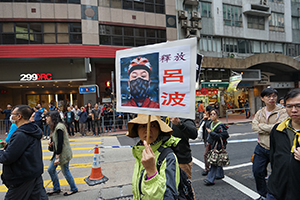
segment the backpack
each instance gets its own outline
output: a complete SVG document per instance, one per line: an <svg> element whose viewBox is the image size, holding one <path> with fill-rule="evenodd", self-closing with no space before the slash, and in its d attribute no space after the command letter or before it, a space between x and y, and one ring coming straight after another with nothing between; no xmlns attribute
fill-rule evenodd
<svg viewBox="0 0 300 200"><path fill-rule="evenodd" d="M188 178L187 174L179 167L180 171L180 182L178 187L179 197L178 195L178 200L194 200L194 196L191 184L191 182ZM163 162L163 161L169 153L173 153L173 152L172 148L168 147L169 148L165 148L161 146L161 147L157 148L159 149L157 150L161 152L158 158L157 163L157 169L158 173L159 173L161 165Z"/></svg>

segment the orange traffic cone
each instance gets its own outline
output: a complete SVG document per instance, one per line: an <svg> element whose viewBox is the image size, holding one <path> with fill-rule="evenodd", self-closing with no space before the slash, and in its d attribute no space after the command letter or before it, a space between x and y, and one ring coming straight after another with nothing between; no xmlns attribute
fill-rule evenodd
<svg viewBox="0 0 300 200"><path fill-rule="evenodd" d="M92 168L91 175L83 180L90 186L92 186L94 185L103 183L107 181L109 179L103 175L101 170L100 161L100 156L98 146L99 145L95 145L94 155Z"/></svg>

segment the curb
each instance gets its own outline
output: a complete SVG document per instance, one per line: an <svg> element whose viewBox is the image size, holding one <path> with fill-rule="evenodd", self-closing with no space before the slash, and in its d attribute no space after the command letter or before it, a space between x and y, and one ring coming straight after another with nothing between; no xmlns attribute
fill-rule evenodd
<svg viewBox="0 0 300 200"><path fill-rule="evenodd" d="M238 122L225 122L222 124L228 125L241 124L253 123L251 122L253 121L242 121Z"/></svg>

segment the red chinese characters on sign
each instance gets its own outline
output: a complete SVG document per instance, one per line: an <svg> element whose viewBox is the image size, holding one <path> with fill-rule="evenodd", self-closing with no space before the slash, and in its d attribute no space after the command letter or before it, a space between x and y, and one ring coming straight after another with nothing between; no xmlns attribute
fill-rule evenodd
<svg viewBox="0 0 300 200"><path fill-rule="evenodd" d="M182 101L184 100L185 94L180 94L177 92L176 92L173 94L168 94L165 92L163 92L162 98L166 98L165 99L162 103L162 105L166 105L175 106L175 105L186 106L186 104L183 104Z"/></svg>
<svg viewBox="0 0 300 200"><path fill-rule="evenodd" d="M163 83L172 82L178 82L183 83L183 80L182 69L175 69L171 70L164 70Z"/></svg>

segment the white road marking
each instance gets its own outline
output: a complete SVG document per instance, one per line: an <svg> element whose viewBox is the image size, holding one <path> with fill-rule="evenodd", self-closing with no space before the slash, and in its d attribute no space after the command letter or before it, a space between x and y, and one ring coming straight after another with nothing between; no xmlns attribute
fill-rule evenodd
<svg viewBox="0 0 300 200"><path fill-rule="evenodd" d="M260 197L260 195L254 191L245 186L229 177L225 175L224 179L221 179L226 182L240 191L253 199L256 199ZM203 169L205 168L205 167L204 163L194 157L193 158L193 163L194 163ZM224 170L232 169L240 167L248 166L253 163L244 163L246 164L236 165L237 166L224 167Z"/></svg>

